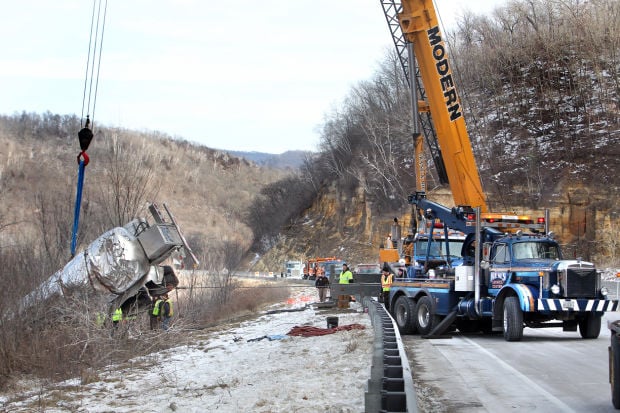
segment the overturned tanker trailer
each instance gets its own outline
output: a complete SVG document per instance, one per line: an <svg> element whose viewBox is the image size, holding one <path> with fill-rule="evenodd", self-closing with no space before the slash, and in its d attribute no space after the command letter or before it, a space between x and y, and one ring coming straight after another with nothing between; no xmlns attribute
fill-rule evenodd
<svg viewBox="0 0 620 413"><path fill-rule="evenodd" d="M23 311L37 302L50 298L57 294L67 296L78 290L95 293L102 306L106 304L109 315L116 308L122 308L124 314L135 313L141 308L150 306L152 297L173 290L180 282L169 266L157 266L170 257L181 260L188 256L197 267L198 261L188 245L175 219L165 204L163 205L169 220L165 220L156 204L152 204L148 206L155 222L151 224L144 218L135 219L124 226L111 229L95 240L61 269L44 282L22 300L21 307Z"/></svg>

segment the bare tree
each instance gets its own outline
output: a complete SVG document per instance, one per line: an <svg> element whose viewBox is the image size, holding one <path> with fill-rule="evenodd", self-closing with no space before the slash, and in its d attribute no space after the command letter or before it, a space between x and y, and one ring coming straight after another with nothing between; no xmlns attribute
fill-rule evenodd
<svg viewBox="0 0 620 413"><path fill-rule="evenodd" d="M157 166L152 153L146 152L130 143L124 143L119 133L115 131L108 142L107 163L104 173L105 185L101 186L104 211L111 226L123 226L132 219L138 216L144 211L147 202L156 198L160 188L160 182L157 172Z"/></svg>
<svg viewBox="0 0 620 413"><path fill-rule="evenodd" d="M322 159L326 164L327 168L337 180L337 188L347 197L356 196L359 187L376 209L402 209L406 204L407 195L414 189L413 142L410 123L411 112L408 88L396 54L390 53L382 64L378 73L369 81L362 82L353 88L345 100L342 109L335 110L326 119L321 130L321 147L325 155Z"/></svg>
<svg viewBox="0 0 620 413"><path fill-rule="evenodd" d="M66 207L74 202L67 193L60 193L52 194L40 192L34 195L34 203L37 207L35 211L35 216L37 224L37 228L40 234L40 241L43 253L41 262L43 273L49 276L63 266L70 258L70 246L72 231L72 217L71 213L74 209ZM76 235L80 240L87 231L89 211L87 207L83 209L81 216L82 228Z"/></svg>

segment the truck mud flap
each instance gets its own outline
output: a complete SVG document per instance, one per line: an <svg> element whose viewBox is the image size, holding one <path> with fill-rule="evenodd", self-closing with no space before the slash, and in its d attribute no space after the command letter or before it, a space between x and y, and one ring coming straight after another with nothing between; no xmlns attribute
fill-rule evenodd
<svg viewBox="0 0 620 413"><path fill-rule="evenodd" d="M452 324L455 320L457 315L457 310L453 310L427 335L421 337L427 339L448 338L452 338L452 336L443 334Z"/></svg>

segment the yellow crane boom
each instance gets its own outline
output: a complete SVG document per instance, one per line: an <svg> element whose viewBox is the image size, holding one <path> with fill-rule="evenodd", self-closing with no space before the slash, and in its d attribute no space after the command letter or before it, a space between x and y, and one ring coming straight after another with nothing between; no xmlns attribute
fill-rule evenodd
<svg viewBox="0 0 620 413"><path fill-rule="evenodd" d="M473 207L480 207L482 212L487 212L488 208L463 115L463 109L456 88L446 49L439 26L435 9L431 0L403 0L399 6L395 0L390 2L394 6L402 34L407 43L411 44L426 97L425 105L430 111L438 145L441 149L440 155L450 188L456 205L465 205ZM423 190L419 185L424 183L418 177L418 190ZM416 144L416 152L420 149Z"/></svg>

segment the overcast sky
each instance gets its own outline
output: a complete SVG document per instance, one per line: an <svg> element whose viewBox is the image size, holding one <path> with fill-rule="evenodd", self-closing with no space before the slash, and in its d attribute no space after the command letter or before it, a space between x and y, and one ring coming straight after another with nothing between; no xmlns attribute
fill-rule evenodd
<svg viewBox="0 0 620 413"><path fill-rule="evenodd" d="M359 81L371 78L379 63L393 46L380 0L228 0L109 0L94 120L102 124L140 130L156 130L213 148L276 153L294 149L317 150L319 139L318 127L326 114L330 113ZM31 112L81 115L93 0L6 0L0 9L0 113ZM462 0L436 0L441 19L447 27L468 6ZM493 4L502 4L502 0L477 0L474 12L482 13L492 9Z"/></svg>

